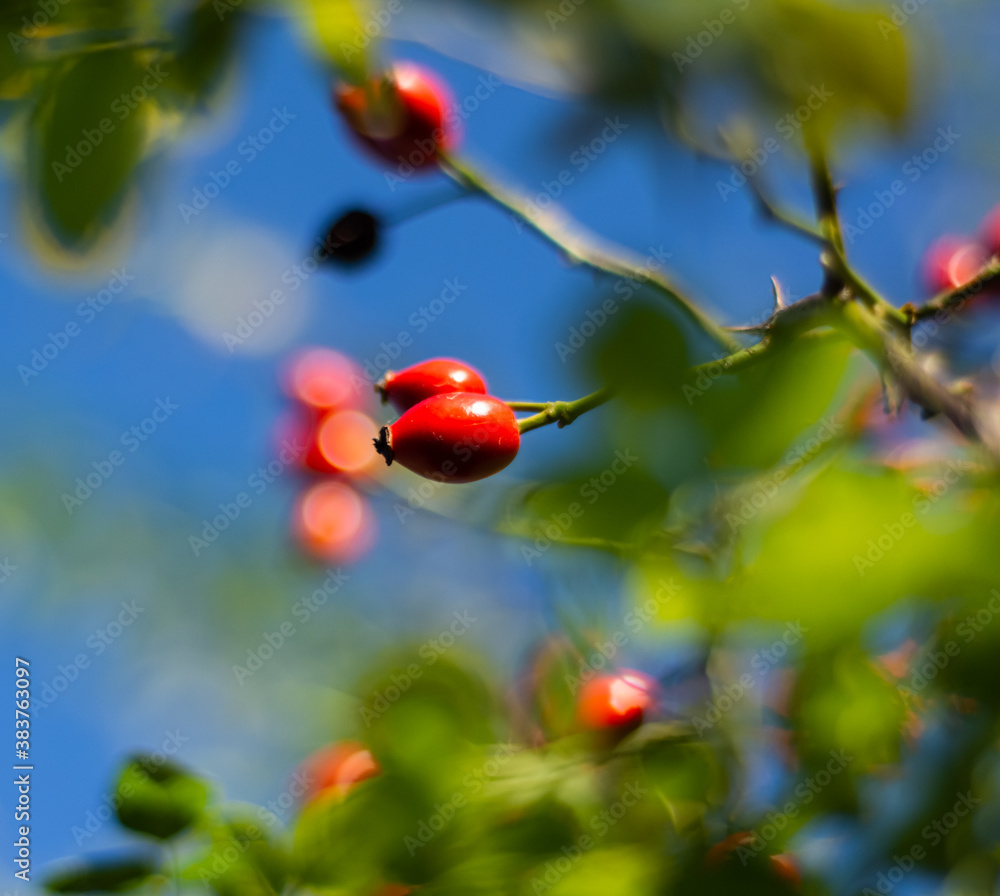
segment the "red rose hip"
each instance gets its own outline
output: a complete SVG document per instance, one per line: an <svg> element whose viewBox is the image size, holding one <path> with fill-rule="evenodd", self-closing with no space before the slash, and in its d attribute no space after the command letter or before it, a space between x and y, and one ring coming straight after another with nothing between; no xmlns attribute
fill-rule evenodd
<svg viewBox="0 0 1000 896"><path fill-rule="evenodd" d="M929 291L933 294L957 288L971 281L988 260L988 253L978 242L960 237L946 236L939 239L928 249L924 262L924 280Z"/></svg>
<svg viewBox="0 0 1000 896"><path fill-rule="evenodd" d="M520 435L515 414L505 403L491 396L469 393L450 393L427 398L408 410L392 425L384 426L374 444L389 466L394 460L415 473L441 482L464 483L480 480L498 472L510 464L519 450Z"/></svg>
<svg viewBox="0 0 1000 896"><path fill-rule="evenodd" d="M987 252L993 255L1000 255L1000 205L998 205L985 217L982 223L980 231L980 239Z"/></svg>
<svg viewBox="0 0 1000 896"><path fill-rule="evenodd" d="M448 114L454 103L447 87L428 71L410 63L397 63L383 78L374 80L365 86L341 85L336 92L336 107L361 143L380 157L396 165L405 162L418 171L437 164L439 150L453 149L459 138L458 120Z"/></svg>
<svg viewBox="0 0 1000 896"><path fill-rule="evenodd" d="M627 732L641 725L647 713L655 707L656 681L649 676L633 670L623 670L617 673L594 678L584 685L580 694L577 710L581 725L587 729L597 731L612 729Z"/></svg>
<svg viewBox="0 0 1000 896"><path fill-rule="evenodd" d="M300 775L304 780L305 791L302 798L308 803L324 795L335 795L342 797L360 781L376 776L381 770L369 751L362 745L352 741L342 741L322 748L309 756L299 768Z"/></svg>
<svg viewBox="0 0 1000 896"><path fill-rule="evenodd" d="M457 392L487 394L487 386L481 374L473 368L460 361L448 358L436 358L419 363L398 372L387 371L376 387L384 402L391 402L399 411L404 412L425 399L437 395Z"/></svg>

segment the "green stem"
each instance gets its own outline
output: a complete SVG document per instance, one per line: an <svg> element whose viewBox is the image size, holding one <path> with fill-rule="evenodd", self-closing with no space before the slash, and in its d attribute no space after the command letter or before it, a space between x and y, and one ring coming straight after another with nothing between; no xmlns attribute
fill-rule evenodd
<svg viewBox="0 0 1000 896"><path fill-rule="evenodd" d="M658 291L689 319L716 342L730 351L737 351L741 346L739 340L717 323L695 303L682 295L679 289L657 265L649 263L631 251L607 242L587 231L558 207L551 205L541 209L513 189L475 169L467 162L442 154L442 167L445 173L460 183L479 192L521 219L538 234L558 248L574 261L610 275L647 284Z"/></svg>
<svg viewBox="0 0 1000 896"><path fill-rule="evenodd" d="M1000 460L1000 432L992 420L981 415L976 405L966 397L952 391L932 376L918 361L909 345L902 340L879 319L873 310L856 303L848 303L843 306L843 327L855 343L873 358L880 368L889 371L911 400L921 408L944 415L969 441L981 444L996 460Z"/></svg>
<svg viewBox="0 0 1000 896"><path fill-rule="evenodd" d="M523 434L532 430L556 423L560 428L570 424L583 414L605 403L612 397L612 393L607 389L603 389L575 401L565 402L551 402L546 405L544 411L518 421L519 432Z"/></svg>
<svg viewBox="0 0 1000 896"><path fill-rule="evenodd" d="M984 289L1000 280L1000 257L994 255L977 273L971 280L960 286L950 290L946 290L938 294L921 306L911 309L911 316L914 321L924 320L946 310L961 307L965 302L981 293Z"/></svg>
<svg viewBox="0 0 1000 896"><path fill-rule="evenodd" d="M504 401L512 410L525 412L530 411L539 411L544 410L549 406L550 402L532 402Z"/></svg>

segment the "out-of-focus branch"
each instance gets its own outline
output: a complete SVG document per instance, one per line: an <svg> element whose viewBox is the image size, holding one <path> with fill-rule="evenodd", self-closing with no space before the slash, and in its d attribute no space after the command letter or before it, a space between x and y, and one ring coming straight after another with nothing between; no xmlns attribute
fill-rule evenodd
<svg viewBox="0 0 1000 896"><path fill-rule="evenodd" d="M528 226L574 261L610 275L647 284L661 294L714 341L728 350L735 351L741 347L741 341L714 320L693 301L683 295L680 289L661 268L654 269L636 253L608 242L589 232L562 210L553 204L541 209L514 189L475 168L469 163L451 156L443 156L442 163L443 170L460 184L485 196L525 221Z"/></svg>

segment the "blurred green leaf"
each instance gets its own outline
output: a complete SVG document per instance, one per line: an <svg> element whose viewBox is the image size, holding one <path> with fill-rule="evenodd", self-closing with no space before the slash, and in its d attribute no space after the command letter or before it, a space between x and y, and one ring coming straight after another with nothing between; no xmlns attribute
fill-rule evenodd
<svg viewBox="0 0 1000 896"><path fill-rule="evenodd" d="M161 839L169 839L195 824L200 818L208 800L208 788L205 783L174 764L154 756L137 756L128 763L121 774L116 789L118 820L127 828Z"/></svg>
<svg viewBox="0 0 1000 896"><path fill-rule="evenodd" d="M362 0L310 0L316 33L320 43L333 63L347 80L353 83L362 83L368 75L367 50L370 41L362 27L362 18L358 11L362 7Z"/></svg>
<svg viewBox="0 0 1000 896"><path fill-rule="evenodd" d="M287 858L257 821L232 819L212 830L212 848L210 852L185 869L184 876L186 880L196 880L207 885L220 896L273 896L282 892L287 876Z"/></svg>
<svg viewBox="0 0 1000 896"><path fill-rule="evenodd" d="M891 124L898 124L907 110L908 92L907 54L901 30L892 26L890 8L859 8L818 0L772 0L749 19L757 43L757 64L790 104L783 121L791 134L805 126L825 132L840 124L856 124L860 109L875 113Z"/></svg>
<svg viewBox="0 0 1000 896"><path fill-rule="evenodd" d="M156 870L156 864L146 857L133 857L108 860L92 860L47 878L45 882L46 889L55 893L117 892L134 888L146 883Z"/></svg>
<svg viewBox="0 0 1000 896"><path fill-rule="evenodd" d="M123 204L128 187L145 148L151 98L170 72L152 55L127 49L111 49L83 54L55 66L46 83L32 120L29 140L36 187L42 208L42 218L54 239L65 247L81 252L97 241L112 225Z"/></svg>

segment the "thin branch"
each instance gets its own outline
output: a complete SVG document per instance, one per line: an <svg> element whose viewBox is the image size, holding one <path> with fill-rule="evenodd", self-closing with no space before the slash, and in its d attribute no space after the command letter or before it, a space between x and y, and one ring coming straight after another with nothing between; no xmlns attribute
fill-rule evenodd
<svg viewBox="0 0 1000 896"><path fill-rule="evenodd" d="M816 226L780 206L770 196L760 182L760 174L747 177L747 183L756 200L759 212L765 218L815 242L825 244L824 236ZM738 164L742 161L738 153L732 151L732 144L723 130L719 132L727 147L725 151L706 144L696 136L678 109L671 118L677 136L698 156L726 165Z"/></svg>
<svg viewBox="0 0 1000 896"><path fill-rule="evenodd" d="M943 415L969 440L981 444L996 460L1000 461L1000 432L995 421L986 419L973 401L967 395L957 394L933 377L919 362L909 345L888 329L875 315L873 311L855 303L844 305L845 322L856 343L875 359L882 368L890 371L909 399L925 410Z"/></svg>
<svg viewBox="0 0 1000 896"><path fill-rule="evenodd" d="M765 190L758 180L760 174L747 178L747 182L754 195L759 211L763 217L822 246L826 246L826 239L819 228L792 212L780 206L776 202Z"/></svg>
<svg viewBox="0 0 1000 896"><path fill-rule="evenodd" d="M1000 256L993 256L977 273L970 281L956 288L941 292L921 306L909 309L912 320L917 321L932 317L945 310L961 307L967 301L977 296L987 287L1000 281Z"/></svg>
<svg viewBox="0 0 1000 896"><path fill-rule="evenodd" d="M607 402L612 396L612 392L607 389L603 389L577 400L568 402L552 402L547 404L544 410L530 417L524 418L518 422L520 434L555 423L561 428L570 424L583 414Z"/></svg>
<svg viewBox="0 0 1000 896"><path fill-rule="evenodd" d="M688 369L686 378L695 379L701 376L707 376L714 379L718 376L736 374L754 366L774 352L778 346L788 344L783 340L779 341L766 336L760 342L719 359L694 366ZM845 338L842 333L833 329L824 328L806 331L798 335L797 339L819 344L841 341Z"/></svg>
<svg viewBox="0 0 1000 896"><path fill-rule="evenodd" d="M525 412L532 411L542 411L549 407L550 402L531 402L509 401L503 402L508 405L513 411Z"/></svg>
<svg viewBox="0 0 1000 896"><path fill-rule="evenodd" d="M571 259L590 268L618 277L647 284L661 293L679 310L717 343L730 350L737 350L741 344L734 336L717 323L695 303L684 296L662 269L653 266L635 253L603 240L585 229L555 204L542 209L513 189L475 169L467 163L450 156L442 156L442 169L459 183L482 194L520 218L538 234L561 250Z"/></svg>
<svg viewBox="0 0 1000 896"><path fill-rule="evenodd" d="M806 142L810 160L810 167L813 191L816 203L817 216L820 223L820 231L826 243L841 255L845 252L836 199L836 192L825 151L819 139L810 136L807 131Z"/></svg>

